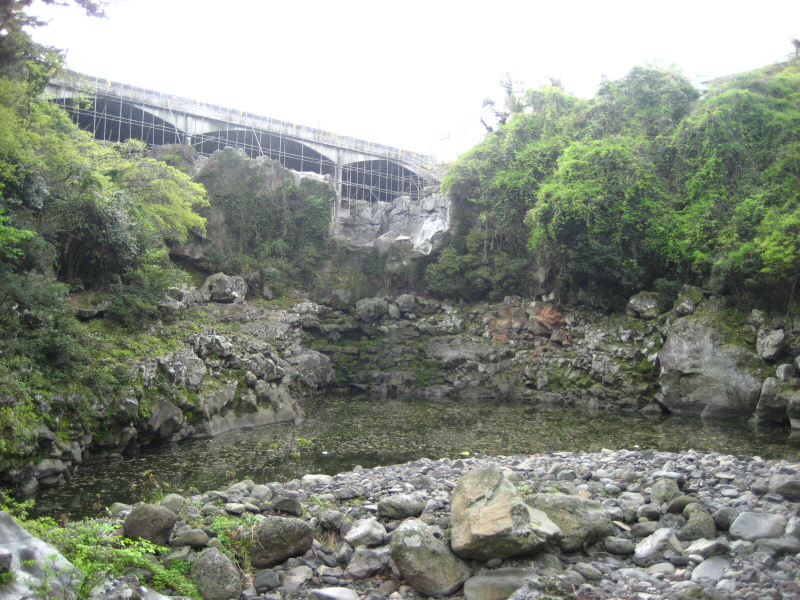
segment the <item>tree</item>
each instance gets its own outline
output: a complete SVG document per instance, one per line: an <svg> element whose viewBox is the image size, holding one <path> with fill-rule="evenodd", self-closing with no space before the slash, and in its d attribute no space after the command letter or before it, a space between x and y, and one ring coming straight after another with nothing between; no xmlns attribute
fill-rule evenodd
<svg viewBox="0 0 800 600"><path fill-rule="evenodd" d="M659 259L660 233L656 226L670 202L665 186L647 152L646 143L636 138L612 137L602 140L572 143L559 158L556 170L540 187L536 206L529 212L530 247L540 265L546 264L553 273L557 272L572 287L598 287L622 294L630 293L657 277L663 269Z"/></svg>

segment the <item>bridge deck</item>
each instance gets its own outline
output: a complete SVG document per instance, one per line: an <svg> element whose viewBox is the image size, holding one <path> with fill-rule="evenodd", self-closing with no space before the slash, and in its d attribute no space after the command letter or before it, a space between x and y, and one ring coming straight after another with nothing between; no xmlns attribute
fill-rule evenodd
<svg viewBox="0 0 800 600"><path fill-rule="evenodd" d="M437 163L433 157L243 111L67 71L63 71L51 80L48 89L49 96L69 111L74 121L100 139L119 141L130 138L140 139L151 145L174 143L191 145L204 155L226 146L243 148L250 156L267 155L296 170L309 171L332 176L342 199L390 200L403 194L418 198L423 187L440 182Z"/></svg>

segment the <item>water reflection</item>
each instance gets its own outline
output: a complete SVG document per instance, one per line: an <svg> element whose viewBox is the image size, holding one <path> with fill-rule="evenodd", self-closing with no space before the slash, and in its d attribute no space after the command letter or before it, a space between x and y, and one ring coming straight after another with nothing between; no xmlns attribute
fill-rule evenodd
<svg viewBox="0 0 800 600"><path fill-rule="evenodd" d="M259 482L293 479L309 472L333 474L351 469L357 464L368 467L405 462L419 458L455 457L464 452L498 455L532 454L553 451L598 451L604 448L655 448L667 451L694 450L800 460L800 445L787 443L788 429L754 430L743 423L726 423L680 418L655 419L639 416L550 409L529 406L387 401L371 398L325 398L305 404L306 420L303 424L272 426L152 449L132 457L110 462L84 464L70 486L44 492L37 501L39 514L88 514L115 501L132 502L141 499L148 486L157 481L163 489L215 489L248 477Z"/></svg>

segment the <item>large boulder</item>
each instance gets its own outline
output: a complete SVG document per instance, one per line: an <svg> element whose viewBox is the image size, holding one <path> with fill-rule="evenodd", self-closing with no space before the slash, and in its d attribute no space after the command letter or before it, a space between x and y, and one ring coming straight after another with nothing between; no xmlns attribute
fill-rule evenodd
<svg viewBox="0 0 800 600"><path fill-rule="evenodd" d="M593 544L608 536L614 536L615 529L610 515L606 509L597 502L577 496L562 494L534 494L525 498L526 504L543 511L561 530L560 547L567 552L577 550L583 546Z"/></svg>
<svg viewBox="0 0 800 600"><path fill-rule="evenodd" d="M770 492L779 494L787 500L794 502L800 501L800 476L793 474L785 474L779 473L772 476L769 481L769 488Z"/></svg>
<svg viewBox="0 0 800 600"><path fill-rule="evenodd" d="M658 357L661 368L660 382L661 388L661 401L672 413L713 418L747 418L752 414L757 405L762 386L761 361L749 350L726 339L721 327L716 325L713 320L696 314L678 319L672 325Z"/></svg>
<svg viewBox="0 0 800 600"><path fill-rule="evenodd" d="M238 571L228 556L216 548L207 548L197 555L190 568L190 577L197 587L204 600L237 600L241 593L241 580Z"/></svg>
<svg viewBox="0 0 800 600"><path fill-rule="evenodd" d="M197 356L191 348L185 348L174 352L171 352L162 357L158 358L158 365L170 381L178 385L185 385L195 390L199 388L207 372L205 362Z"/></svg>
<svg viewBox="0 0 800 600"><path fill-rule="evenodd" d="M249 551L252 565L258 569L269 568L279 564L290 558L302 555L313 546L314 530L303 520L296 518L269 516L253 526Z"/></svg>
<svg viewBox="0 0 800 600"><path fill-rule="evenodd" d="M334 377L334 372L331 359L324 354L310 349L302 348L297 352L287 357L287 361L291 366L290 370L293 377L308 386L314 388L320 387L326 385L332 381Z"/></svg>
<svg viewBox="0 0 800 600"><path fill-rule="evenodd" d="M407 519L393 533L390 549L390 556L403 578L414 589L429 596L440 597L449 595L456 591L472 573L466 563L456 556L441 538L441 531L417 519Z"/></svg>
<svg viewBox="0 0 800 600"><path fill-rule="evenodd" d="M385 299L379 298L366 298L358 301L355 306L355 314L357 318L365 322L371 322L379 320L382 316L388 314L389 310L389 306Z"/></svg>
<svg viewBox="0 0 800 600"><path fill-rule="evenodd" d="M60 597L72 597L71 590L65 589L62 582L70 582L76 586L80 583L81 577L79 572L51 545L32 535L14 520L8 512L0 511L0 555L4 556L3 561L16 575L14 581L3 586L0 596L4 600L22 600L39 597L34 591L43 585L48 579L53 588L52 592Z"/></svg>
<svg viewBox="0 0 800 600"><path fill-rule="evenodd" d="M512 483L508 481L497 465L490 463L472 470L461 478L451 496L452 546L454 552L461 557L485 560L531 554L544 548L547 543L561 538L561 530L545 513L526 504Z"/></svg>
<svg viewBox="0 0 800 600"><path fill-rule="evenodd" d="M134 508L123 521L123 531L126 538L137 540L146 540L160 546L169 546L169 538L177 519L176 514L167 508L162 506L150 504L142 504Z"/></svg>
<svg viewBox="0 0 800 600"><path fill-rule="evenodd" d="M626 309L628 315L635 318L646 319L652 319L669 310L672 306L672 299L662 294L654 292L642 292L631 297L628 302Z"/></svg>
<svg viewBox="0 0 800 600"><path fill-rule="evenodd" d="M169 440L183 431L185 423L185 418L180 408L163 398L159 398L150 409L150 416L145 425L148 432L152 434L158 439Z"/></svg>
<svg viewBox="0 0 800 600"><path fill-rule="evenodd" d="M773 361L780 357L783 350L785 338L785 332L781 329L775 329L763 328L758 331L757 337L756 347L759 357L766 361Z"/></svg>
<svg viewBox="0 0 800 600"><path fill-rule="evenodd" d="M789 400L786 410L786 414L789 420L792 430L800 429L800 391L793 393Z"/></svg>
<svg viewBox="0 0 800 600"><path fill-rule="evenodd" d="M236 276L228 276L223 273L218 273L208 277L198 292L199 297L205 302L228 303L240 303L244 301L248 289L248 285L244 278Z"/></svg>
<svg viewBox="0 0 800 600"><path fill-rule="evenodd" d="M754 419L757 424L764 424L768 423L775 424L784 425L788 423L789 419L787 415L787 410L792 396L796 390L781 382L777 377L769 377L764 380L755 413Z"/></svg>

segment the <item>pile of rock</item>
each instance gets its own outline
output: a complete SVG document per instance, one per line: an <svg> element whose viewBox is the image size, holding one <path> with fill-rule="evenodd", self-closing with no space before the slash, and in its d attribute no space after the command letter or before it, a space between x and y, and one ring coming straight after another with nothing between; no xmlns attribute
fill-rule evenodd
<svg viewBox="0 0 800 600"><path fill-rule="evenodd" d="M635 450L580 454L560 453L532 456L427 460L330 476L313 474L284 484L243 481L222 490L186 495L170 494L158 505L114 506L110 509L127 537L149 539L173 549L159 560L191 562L190 574L206 600L310 598L368 600L457 596L472 600L526 599L556 597L653 599L660 598L769 598L800 599L800 465L691 451L677 454ZM222 550L226 547L214 525L218 516L242 518L235 535L254 570L242 575Z"/></svg>

